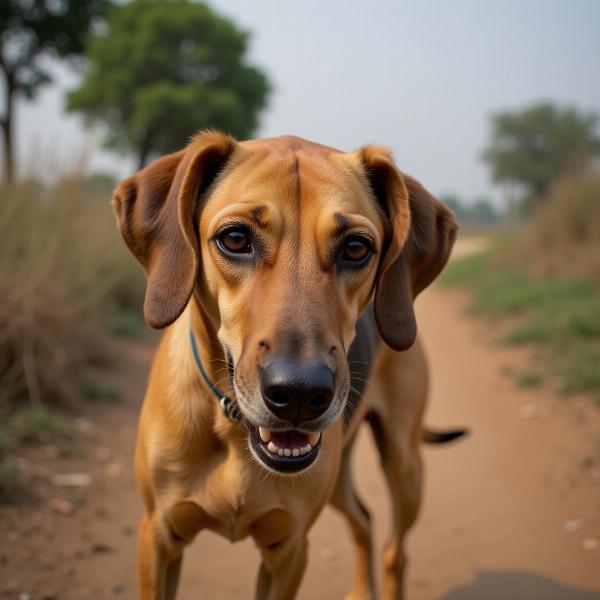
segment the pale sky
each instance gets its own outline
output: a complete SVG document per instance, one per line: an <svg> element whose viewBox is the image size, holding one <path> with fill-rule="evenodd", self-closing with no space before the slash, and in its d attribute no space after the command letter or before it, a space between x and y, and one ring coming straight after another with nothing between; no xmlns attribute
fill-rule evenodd
<svg viewBox="0 0 600 600"><path fill-rule="evenodd" d="M539 100L550 100L600 112L600 0L355 0L211 0L210 5L253 33L250 60L267 70L275 89L257 135L267 137L290 133L349 151L369 142L386 145L393 150L399 167L422 181L434 194L454 193L470 202L479 195L498 195L479 156L489 136L489 113L504 109L515 109ZM19 106L17 118L18 153L22 169L55 174L85 163L90 170L109 170L123 177L133 171L133 160L101 151L101 135L84 130L78 117L63 115L64 91L77 82L77 76L66 67L59 67L57 84L46 89L33 104Z"/></svg>

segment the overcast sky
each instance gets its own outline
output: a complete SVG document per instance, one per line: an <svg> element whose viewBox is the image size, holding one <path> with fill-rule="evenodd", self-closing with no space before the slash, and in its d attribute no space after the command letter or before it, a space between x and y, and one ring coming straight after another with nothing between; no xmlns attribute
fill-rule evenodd
<svg viewBox="0 0 600 600"><path fill-rule="evenodd" d="M489 114L500 109L515 109L541 99L573 104L585 110L600 111L600 0L581 0L383 0L212 0L211 5L253 33L250 60L266 69L275 87L258 135L271 136L291 133L348 151L366 143L380 143L393 148L398 166L419 179L435 193L454 193L470 201L480 195L496 194L480 156L489 134ZM64 91L78 82L76 74L61 66L57 71L57 84L46 89L34 103L18 108L17 137L21 167L55 173L68 170L83 160L93 170L108 170L123 176L133 171L133 161L101 151L101 134L84 130L78 117L63 115Z"/></svg>

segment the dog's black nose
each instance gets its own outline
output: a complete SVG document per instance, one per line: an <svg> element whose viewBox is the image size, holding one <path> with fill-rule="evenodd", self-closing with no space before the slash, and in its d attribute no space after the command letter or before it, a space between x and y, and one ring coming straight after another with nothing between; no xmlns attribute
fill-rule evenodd
<svg viewBox="0 0 600 600"><path fill-rule="evenodd" d="M312 420L324 413L332 401L334 393L334 376L332 370L324 363L315 361L309 362L275 361L264 367L261 376L261 388L264 400L268 408L277 416L298 425L303 422Z"/></svg>

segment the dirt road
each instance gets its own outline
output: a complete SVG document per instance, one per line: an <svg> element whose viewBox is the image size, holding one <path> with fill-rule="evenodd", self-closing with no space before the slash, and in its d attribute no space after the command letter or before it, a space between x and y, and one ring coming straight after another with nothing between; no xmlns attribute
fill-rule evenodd
<svg viewBox="0 0 600 600"><path fill-rule="evenodd" d="M600 597L600 414L586 399L563 400L552 389L526 390L516 388L505 372L528 361L527 352L498 347L492 343L495 333L484 323L463 317L466 295L432 287L417 302L418 319L431 364L432 393L426 422L437 427L467 425L473 430L468 439L447 447L425 449L427 475L423 510L409 542L408 600L586 600ZM51 457L45 462L61 472L85 469L94 477L89 488L48 490L48 494L72 501L74 512L64 517L55 502L53 511L46 502L0 508L0 597L26 599L135 598L134 529L141 510L130 468L137 412L152 349L133 344L126 349L131 365L120 381L129 391L128 403L97 407L88 420L78 421L89 449L85 457L66 460ZM203 533L185 556L180 600L251 598L259 558L250 542L232 545L210 533ZM309 565L298 597L307 600L343 598L350 588L353 565L352 550L343 520L328 508L312 530ZM356 477L361 494L375 519L378 541L381 545L390 520L384 486L367 430L362 432L355 454ZM42 453L28 458L30 465L45 461Z"/></svg>

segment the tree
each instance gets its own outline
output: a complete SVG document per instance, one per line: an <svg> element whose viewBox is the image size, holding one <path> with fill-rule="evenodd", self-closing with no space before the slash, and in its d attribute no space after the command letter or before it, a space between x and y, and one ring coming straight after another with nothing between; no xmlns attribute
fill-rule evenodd
<svg viewBox="0 0 600 600"><path fill-rule="evenodd" d="M544 196L552 183L572 161L584 161L600 150L600 139L596 130L597 118L595 114L585 114L569 107L561 109L548 103L540 103L516 112L501 112L492 116L492 140L482 156L491 168L494 182L516 184L523 188L528 196L536 200Z"/></svg>
<svg viewBox="0 0 600 600"><path fill-rule="evenodd" d="M0 68L4 81L5 112L1 119L4 147L4 168L5 176L9 181L13 179L15 170L13 141L14 111L15 99L20 96L31 100L42 86L51 82L51 74L41 60L44 56L52 56L62 58L81 54L84 50L90 32L110 4L110 0L1 0L0 5Z"/></svg>
<svg viewBox="0 0 600 600"><path fill-rule="evenodd" d="M249 35L227 19L219 16L202 3L185 0L134 0L127 4L116 6L109 12L106 30L95 36L88 52L89 66L81 86L67 95L67 110L83 112L88 123L101 122L106 125L105 146L118 150L136 152L140 168L144 165L151 154L171 152L185 144L190 135L199 129L210 127L221 129L241 138L249 137L257 125L259 112L265 105L269 90L268 78L258 69L245 63Z"/></svg>
<svg viewBox="0 0 600 600"><path fill-rule="evenodd" d="M497 223L499 218L498 214L491 201L484 197L478 197L469 208L469 218L472 222L483 225L491 225Z"/></svg>
<svg viewBox="0 0 600 600"><path fill-rule="evenodd" d="M477 198L472 202L464 202L456 196L451 194L441 195L440 200L446 204L453 212L461 225L475 225L482 226L495 224L499 221L499 216L491 201L484 197Z"/></svg>

